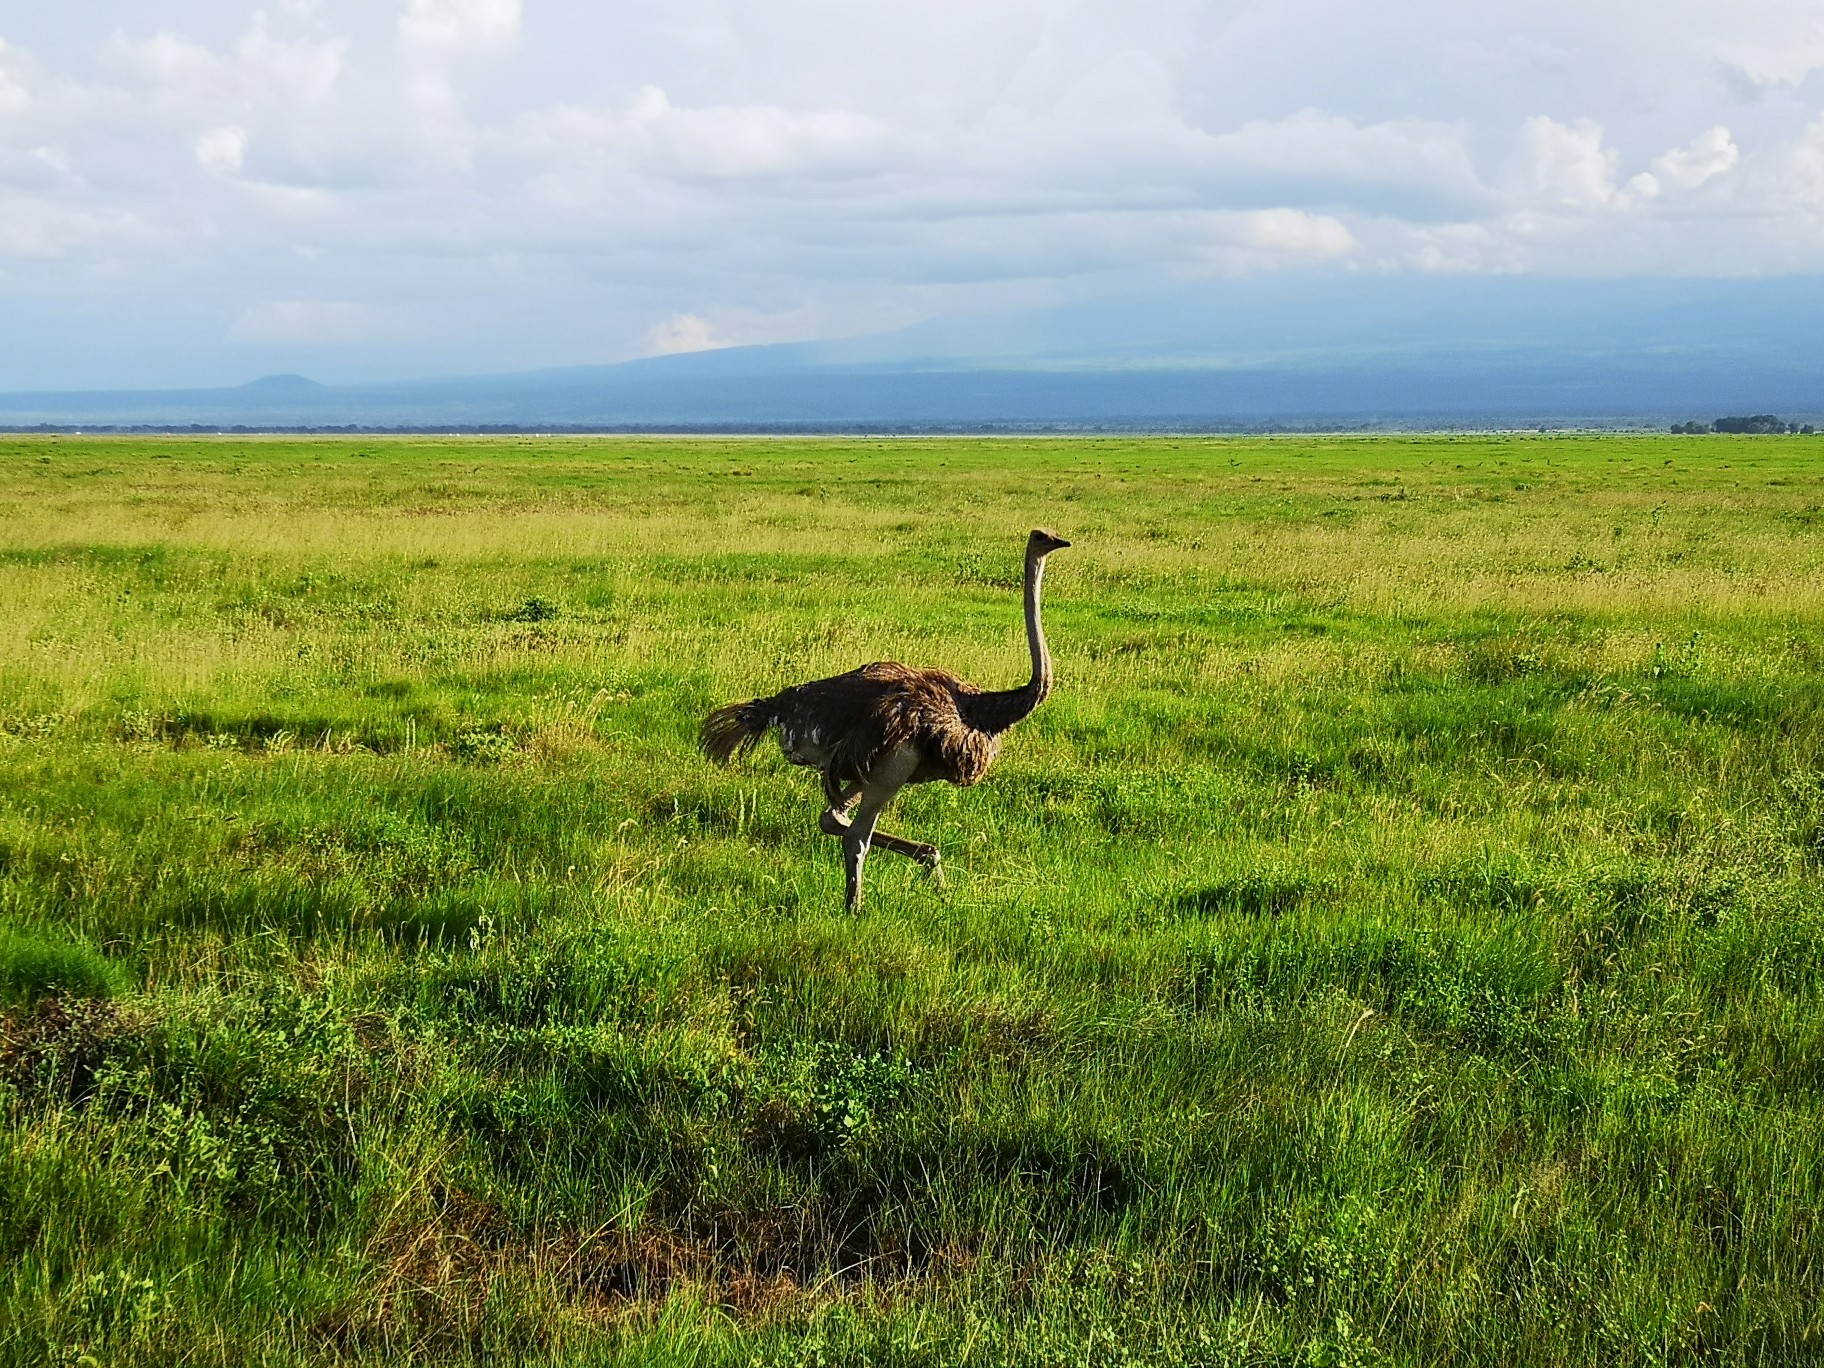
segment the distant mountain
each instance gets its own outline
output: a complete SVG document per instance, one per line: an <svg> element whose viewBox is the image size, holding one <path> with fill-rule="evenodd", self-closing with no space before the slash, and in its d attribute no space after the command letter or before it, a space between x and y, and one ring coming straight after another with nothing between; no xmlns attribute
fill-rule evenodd
<svg viewBox="0 0 1824 1368"><path fill-rule="evenodd" d="M303 376L294 374L276 374L262 377L239 387L244 391L255 391L267 395L308 393L323 390L325 386L318 382Z"/></svg>
<svg viewBox="0 0 1824 1368"><path fill-rule="evenodd" d="M1808 421L1824 414L1824 277L1735 280L1542 280L1520 277L1339 276L1188 283L1169 292L995 314L938 318L900 331L859 338L731 349L598 366L372 385L320 385L301 376L270 376L233 389L0 395L0 425L408 426L629 427L1100 425L1172 426L1377 425L1708 419L1725 412L1774 412Z"/></svg>

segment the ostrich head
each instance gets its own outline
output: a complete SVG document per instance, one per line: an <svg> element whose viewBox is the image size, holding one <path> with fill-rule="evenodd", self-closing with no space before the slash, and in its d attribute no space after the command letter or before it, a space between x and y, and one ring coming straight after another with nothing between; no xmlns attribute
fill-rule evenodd
<svg viewBox="0 0 1824 1368"><path fill-rule="evenodd" d="M1041 558L1059 549L1067 548L1072 544L1048 529L1034 529L1029 536L1028 553Z"/></svg>

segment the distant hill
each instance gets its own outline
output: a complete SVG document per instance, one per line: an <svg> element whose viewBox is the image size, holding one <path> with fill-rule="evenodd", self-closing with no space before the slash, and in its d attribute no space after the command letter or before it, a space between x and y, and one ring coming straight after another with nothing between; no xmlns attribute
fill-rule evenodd
<svg viewBox="0 0 1824 1368"><path fill-rule="evenodd" d="M278 374L261 377L244 385L239 389L269 395L307 393L324 390L325 386L318 382L303 376L294 374Z"/></svg>
<svg viewBox="0 0 1824 1368"><path fill-rule="evenodd" d="M1027 311L941 318L896 332L858 338L715 351L608 365L370 385L322 385L298 375L269 376L231 389L0 395L0 424L273 426L766 427L1055 425L1078 426L1301 426L1707 420L1719 412L1778 412L1810 422L1824 412L1824 280L1539 280L1517 277L1347 276L1191 283L1172 291Z"/></svg>

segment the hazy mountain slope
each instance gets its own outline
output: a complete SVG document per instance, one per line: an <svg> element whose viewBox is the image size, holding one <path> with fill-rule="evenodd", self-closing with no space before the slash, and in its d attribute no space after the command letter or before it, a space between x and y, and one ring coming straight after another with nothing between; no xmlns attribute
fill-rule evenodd
<svg viewBox="0 0 1824 1368"><path fill-rule="evenodd" d="M183 423L264 425L905 423L1253 421L1704 416L1753 408L1808 415L1824 409L1824 281L1814 277L1759 280L1543 281L1523 278L1348 276L1189 283L1182 290L1020 312L944 318L879 336L691 354L604 366L363 386L324 386L280 376L233 389L0 395L0 423Z"/></svg>

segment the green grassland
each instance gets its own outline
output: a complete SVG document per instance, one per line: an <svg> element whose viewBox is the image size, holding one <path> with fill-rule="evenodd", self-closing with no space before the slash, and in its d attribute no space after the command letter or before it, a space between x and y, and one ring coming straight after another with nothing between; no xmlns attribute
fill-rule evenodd
<svg viewBox="0 0 1824 1368"><path fill-rule="evenodd" d="M1513 437L1415 439L583 440L0 439L0 1364L380 1363L1250 1365L1803 1363L1824 1354L1824 443L1805 438ZM817 832L816 779L767 751L733 771L704 763L694 733L710 707L882 657L949 667L994 688L1025 677L1018 560L1034 524L1072 538L1046 580L1059 687L978 789L908 789L886 825L944 849L948 890L877 854L860 916L842 915L838 846Z"/></svg>

